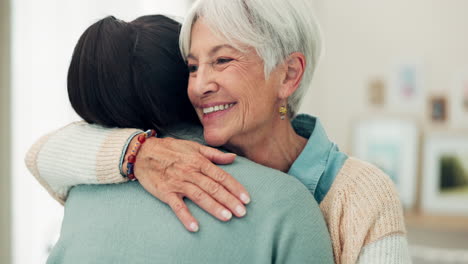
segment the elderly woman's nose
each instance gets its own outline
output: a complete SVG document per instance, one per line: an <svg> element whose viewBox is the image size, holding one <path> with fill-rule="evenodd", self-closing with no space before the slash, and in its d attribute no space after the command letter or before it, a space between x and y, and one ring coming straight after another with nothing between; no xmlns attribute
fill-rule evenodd
<svg viewBox="0 0 468 264"><path fill-rule="evenodd" d="M219 88L215 81L213 72L210 68L209 65L207 65L198 68L200 69L197 72L197 76L193 86L194 91L197 95L201 96L216 92Z"/></svg>

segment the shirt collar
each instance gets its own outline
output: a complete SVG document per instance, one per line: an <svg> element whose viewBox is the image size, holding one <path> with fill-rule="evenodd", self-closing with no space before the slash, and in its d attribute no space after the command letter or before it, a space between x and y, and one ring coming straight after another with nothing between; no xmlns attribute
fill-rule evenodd
<svg viewBox="0 0 468 264"><path fill-rule="evenodd" d="M298 135L309 139L304 149L292 165L288 173L301 181L309 190L314 195L318 183L326 168L330 152L333 149L334 145L328 138L323 127L318 118L304 114L300 114L292 121L292 125Z"/></svg>

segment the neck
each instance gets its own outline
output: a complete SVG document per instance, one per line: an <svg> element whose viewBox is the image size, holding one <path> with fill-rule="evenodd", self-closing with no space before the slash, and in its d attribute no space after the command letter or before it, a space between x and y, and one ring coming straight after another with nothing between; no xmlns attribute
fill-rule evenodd
<svg viewBox="0 0 468 264"><path fill-rule="evenodd" d="M271 127L267 127L261 131L257 131L251 135L238 135L242 140L233 140L233 142L226 145L229 150L237 154L245 157L259 164L285 172L289 171L290 167L300 154L307 143L306 139L296 134L288 118L284 120L281 120Z"/></svg>

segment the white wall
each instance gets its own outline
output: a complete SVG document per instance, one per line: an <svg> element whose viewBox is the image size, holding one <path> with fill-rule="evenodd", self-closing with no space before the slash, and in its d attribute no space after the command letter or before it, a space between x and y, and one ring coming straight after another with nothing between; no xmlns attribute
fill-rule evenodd
<svg viewBox="0 0 468 264"><path fill-rule="evenodd" d="M302 110L320 117L332 139L346 151L350 151L350 143L351 125L354 119L375 110L367 105L367 88L369 80L373 78L382 78L389 89L391 72L395 63L404 60L421 62L423 82L428 95L435 94L449 94L455 74L468 66L468 1L462 0L441 1L437 0L398 0L386 1L364 0L345 1L333 0L316 0L317 14L323 30L325 42L325 54L316 74L313 86L306 99L307 103L303 105ZM427 108L426 104L415 113L409 114L429 127ZM380 112L393 113L409 116L395 107L387 106Z"/></svg>
<svg viewBox="0 0 468 264"><path fill-rule="evenodd" d="M182 16L188 7L189 0L138 0L134 1L114 0L45 0L41 1L29 0L17 0L12 3L12 66L12 128L13 162L12 166L13 192L13 264L43 263L47 255L48 247L56 237L63 211L62 207L47 194L25 168L23 158L28 148L38 137L71 121L78 119L71 109L66 92L66 75L73 48L80 35L90 24L107 15L114 15L120 19L131 20L141 15L159 13L172 14Z"/></svg>

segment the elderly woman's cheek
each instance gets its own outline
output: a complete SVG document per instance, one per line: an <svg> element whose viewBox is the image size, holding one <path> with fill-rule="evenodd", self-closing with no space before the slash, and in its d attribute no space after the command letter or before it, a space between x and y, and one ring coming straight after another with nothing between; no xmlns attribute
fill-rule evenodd
<svg viewBox="0 0 468 264"><path fill-rule="evenodd" d="M252 97L248 97L245 101L243 105L243 114L240 121L241 122L241 126L243 131L248 130L249 126L248 124L249 124L248 120L255 120L256 118L254 115L254 111L251 110L253 110L252 107L254 107L254 103L252 101Z"/></svg>

